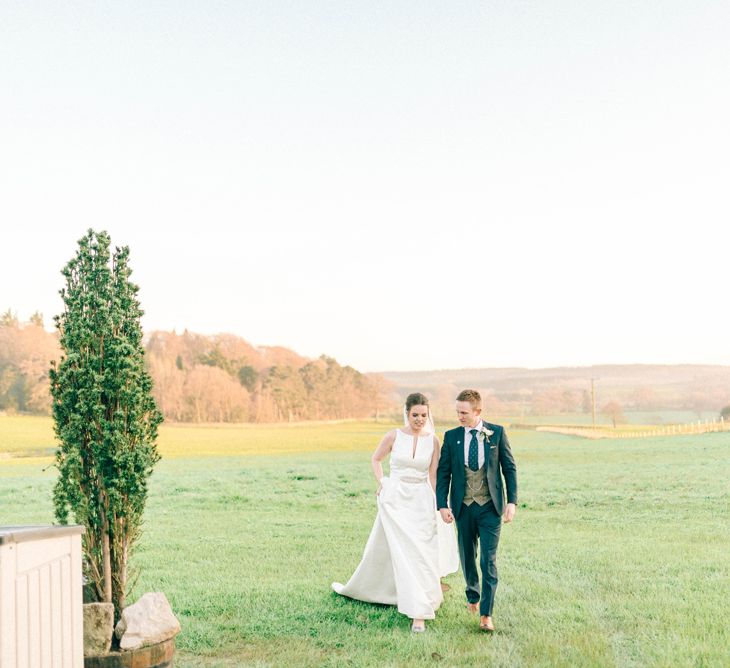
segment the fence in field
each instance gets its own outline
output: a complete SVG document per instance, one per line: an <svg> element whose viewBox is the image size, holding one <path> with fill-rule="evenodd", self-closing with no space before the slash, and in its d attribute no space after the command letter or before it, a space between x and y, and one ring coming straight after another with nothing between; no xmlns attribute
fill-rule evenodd
<svg viewBox="0 0 730 668"><path fill-rule="evenodd" d="M721 418L717 420L699 420L695 422L683 424L678 424L632 429L626 425L616 428L604 427L582 426L541 425L536 427L537 431L548 432L579 436L590 439L613 438L647 438L651 437L708 433L717 432L730 432L730 422Z"/></svg>

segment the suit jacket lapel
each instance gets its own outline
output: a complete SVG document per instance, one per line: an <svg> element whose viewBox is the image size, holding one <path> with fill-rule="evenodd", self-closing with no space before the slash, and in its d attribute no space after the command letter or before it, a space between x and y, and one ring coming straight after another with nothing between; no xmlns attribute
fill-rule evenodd
<svg viewBox="0 0 730 668"><path fill-rule="evenodd" d="M456 432L456 452L457 462L459 465L459 471L463 471L465 465L464 454L464 429L460 427Z"/></svg>

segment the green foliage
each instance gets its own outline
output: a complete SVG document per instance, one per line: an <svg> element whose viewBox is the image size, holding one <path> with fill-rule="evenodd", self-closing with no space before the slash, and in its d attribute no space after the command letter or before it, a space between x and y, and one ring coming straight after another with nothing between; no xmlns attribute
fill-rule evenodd
<svg viewBox="0 0 730 668"><path fill-rule="evenodd" d="M272 401L274 410L273 416L275 420L344 419L354 415L360 417L372 415L378 402L378 389L372 380L352 367L339 365L335 359L323 355L317 360L311 361L298 369L288 366L274 366L269 369L263 383L263 389L266 397Z"/></svg>
<svg viewBox="0 0 730 668"><path fill-rule="evenodd" d="M726 405L728 406L723 407L720 412L720 416L723 420L728 421L730 421L730 405Z"/></svg>
<svg viewBox="0 0 730 668"><path fill-rule="evenodd" d="M8 365L0 364L0 409L9 411L10 413L21 412L25 409L26 385L26 381L23 375L16 369Z"/></svg>
<svg viewBox="0 0 730 668"><path fill-rule="evenodd" d="M18 327L19 323L17 313L13 313L11 309L9 309L0 315L0 327Z"/></svg>
<svg viewBox="0 0 730 668"><path fill-rule="evenodd" d="M269 370L264 386L273 401L277 411L277 419L296 419L306 408L307 391L301 377L297 370L289 366L274 366Z"/></svg>
<svg viewBox="0 0 730 668"><path fill-rule="evenodd" d="M118 248L110 255L108 233L89 231L79 242L78 254L62 269L67 285L61 292L65 309L56 319L63 356L58 364L53 364L50 373L55 432L60 442L56 455L59 476L54 489L56 520L66 524L71 518L85 526L84 542L87 572L99 600L113 601L118 615L123 608L128 582L128 558L139 536L147 493L147 481L159 457L155 443L158 426L162 420L151 395L152 381L145 369L140 320L142 313L137 297L138 287L130 282L129 248Z"/></svg>
<svg viewBox="0 0 730 668"><path fill-rule="evenodd" d="M258 378L258 372L250 365L240 366L238 373L238 377L239 381L245 388L251 392L255 389Z"/></svg>
<svg viewBox="0 0 730 668"><path fill-rule="evenodd" d="M231 375L235 375L235 361L228 359L217 344L213 349L199 357L200 363L205 365L219 368Z"/></svg>

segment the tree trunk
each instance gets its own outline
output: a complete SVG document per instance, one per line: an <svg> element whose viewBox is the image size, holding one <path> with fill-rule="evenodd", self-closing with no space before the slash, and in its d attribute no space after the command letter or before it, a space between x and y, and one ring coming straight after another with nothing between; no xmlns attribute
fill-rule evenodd
<svg viewBox="0 0 730 668"><path fill-rule="evenodd" d="M103 580L104 594L104 602L108 603L112 602L112 574L109 535L109 524L106 516L103 522L102 537Z"/></svg>
<svg viewBox="0 0 730 668"><path fill-rule="evenodd" d="M121 562L119 565L119 578L118 601L118 613L121 617L121 613L126 606L126 594L127 572L128 550L128 542L124 530L122 529L121 535L126 537L122 539L122 549Z"/></svg>

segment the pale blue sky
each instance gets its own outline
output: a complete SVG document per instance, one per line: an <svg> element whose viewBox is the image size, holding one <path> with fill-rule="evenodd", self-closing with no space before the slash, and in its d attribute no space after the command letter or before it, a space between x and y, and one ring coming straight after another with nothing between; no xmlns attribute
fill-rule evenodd
<svg viewBox="0 0 730 668"><path fill-rule="evenodd" d="M488 1L476 2L275 2L3 3L0 13L0 214L3 229L0 262L0 309L13 308L25 319L38 307L49 317L59 310L60 271L87 227L109 230L116 244L130 245L148 328L236 333L256 344L282 344L310 357L326 353L364 370L646 362L730 363L727 287L730 162L730 3L718 1Z"/></svg>

